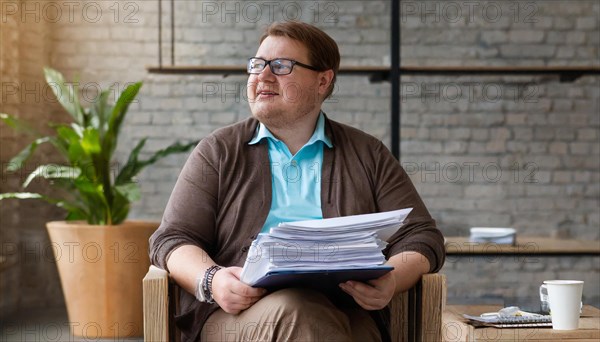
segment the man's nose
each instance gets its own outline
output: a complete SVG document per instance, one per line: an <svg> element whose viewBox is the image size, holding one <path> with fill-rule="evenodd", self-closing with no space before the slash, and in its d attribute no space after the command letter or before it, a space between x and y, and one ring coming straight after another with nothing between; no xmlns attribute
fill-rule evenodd
<svg viewBox="0 0 600 342"><path fill-rule="evenodd" d="M270 64L267 64L263 70L258 74L258 79L262 81L265 80L275 80L275 76L272 72L270 66Z"/></svg>

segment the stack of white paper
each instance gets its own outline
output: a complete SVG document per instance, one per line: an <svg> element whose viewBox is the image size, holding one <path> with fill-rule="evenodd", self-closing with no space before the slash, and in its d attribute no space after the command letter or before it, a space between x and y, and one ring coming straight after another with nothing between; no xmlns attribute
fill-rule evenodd
<svg viewBox="0 0 600 342"><path fill-rule="evenodd" d="M271 271L275 270L280 271L292 270L297 271L354 269L359 268L367 268L381 265L386 261L382 251L387 245L387 241L402 225L412 208L388 212L342 217L318 220L300 221L284 223L270 229L270 233L262 233L253 241L244 266L241 278L243 282L252 285Z"/></svg>

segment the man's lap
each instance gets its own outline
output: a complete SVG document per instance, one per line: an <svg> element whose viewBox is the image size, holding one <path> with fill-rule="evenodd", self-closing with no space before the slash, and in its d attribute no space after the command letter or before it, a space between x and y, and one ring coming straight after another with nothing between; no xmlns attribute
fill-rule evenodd
<svg viewBox="0 0 600 342"><path fill-rule="evenodd" d="M367 311L360 308L344 309L338 308L323 294L317 291L306 289L293 288L276 291L264 297L248 309L236 315L229 314L220 309L213 313L206 322L202 331L202 341L208 341L325 341L379 341L381 337L375 323Z"/></svg>

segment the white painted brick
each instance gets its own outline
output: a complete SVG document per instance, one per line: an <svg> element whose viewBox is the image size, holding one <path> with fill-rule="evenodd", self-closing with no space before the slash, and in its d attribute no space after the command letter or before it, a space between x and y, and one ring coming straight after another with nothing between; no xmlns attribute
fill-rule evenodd
<svg viewBox="0 0 600 342"><path fill-rule="evenodd" d="M585 41L585 32L577 31L569 31L571 32L567 32L566 39L567 43L570 45L579 45L584 43Z"/></svg>
<svg viewBox="0 0 600 342"><path fill-rule="evenodd" d="M536 30L512 30L509 34L509 41L515 43L541 43L544 39L544 35L545 37L544 31Z"/></svg>
<svg viewBox="0 0 600 342"><path fill-rule="evenodd" d="M577 50L577 57L584 59L592 59L597 57L598 55L597 51L598 49L594 47L578 47Z"/></svg>
<svg viewBox="0 0 600 342"><path fill-rule="evenodd" d="M577 138L578 140L589 141L597 141L599 133L597 127L596 129L592 128L584 128L578 130Z"/></svg>
<svg viewBox="0 0 600 342"><path fill-rule="evenodd" d="M489 44L491 44L504 43L508 41L508 35L506 31L494 30L492 31L483 31L480 33L482 42Z"/></svg>
<svg viewBox="0 0 600 342"><path fill-rule="evenodd" d="M562 59L572 58L575 56L576 50L570 47L558 47L558 49L556 55L557 58Z"/></svg>
<svg viewBox="0 0 600 342"><path fill-rule="evenodd" d="M567 42L567 32L563 31L549 31L547 34L546 42L550 44L563 44Z"/></svg>
<svg viewBox="0 0 600 342"><path fill-rule="evenodd" d="M544 57L548 58L554 56L556 49L554 46L544 45L535 45L531 44L526 46L510 45L504 45L500 46L500 53L501 55L509 58L514 57L523 57L527 58Z"/></svg>
<svg viewBox="0 0 600 342"><path fill-rule="evenodd" d="M585 155L589 154L591 145L587 143L574 142L569 144L569 152L575 155Z"/></svg>
<svg viewBox="0 0 600 342"><path fill-rule="evenodd" d="M598 16L594 17L593 16L589 17L580 17L576 19L576 29L581 30L592 30L596 28L598 24Z"/></svg>
<svg viewBox="0 0 600 342"><path fill-rule="evenodd" d="M531 142L529 145L529 152L535 154L541 154L547 152L548 146L549 145L545 142Z"/></svg>
<svg viewBox="0 0 600 342"><path fill-rule="evenodd" d="M556 142L551 142L549 145L549 152L556 155L563 155L567 154L567 144L564 142L558 142L554 141Z"/></svg>
<svg viewBox="0 0 600 342"><path fill-rule="evenodd" d="M166 114L168 113L161 112L157 112L159 113L153 113L152 116L151 123L155 125L169 125L173 122L172 121L171 115Z"/></svg>

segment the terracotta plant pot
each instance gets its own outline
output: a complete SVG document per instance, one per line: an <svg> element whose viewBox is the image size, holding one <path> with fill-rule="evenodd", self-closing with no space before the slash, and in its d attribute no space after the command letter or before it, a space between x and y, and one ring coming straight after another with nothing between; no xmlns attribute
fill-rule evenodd
<svg viewBox="0 0 600 342"><path fill-rule="evenodd" d="M82 222L72 222L59 221L46 223L48 230L64 293L72 334L89 339L137 337L143 335L143 315L142 280L149 267L148 246L148 238L158 228L159 222L128 221L120 225L110 226L89 225Z"/></svg>

